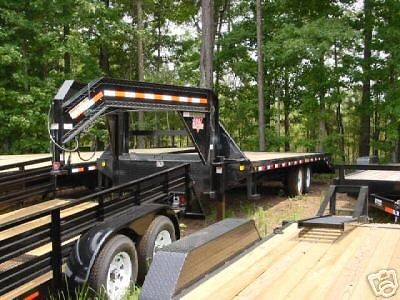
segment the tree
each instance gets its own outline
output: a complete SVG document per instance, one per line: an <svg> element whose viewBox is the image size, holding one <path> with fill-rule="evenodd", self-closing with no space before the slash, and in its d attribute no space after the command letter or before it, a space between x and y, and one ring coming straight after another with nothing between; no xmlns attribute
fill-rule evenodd
<svg viewBox="0 0 400 300"><path fill-rule="evenodd" d="M362 66L363 70L362 91L362 95L360 113L360 127L359 156L368 156L370 153L370 138L371 126L370 122L371 114L371 82L370 78L371 74L371 52L372 30L372 0L364 0L364 11L363 34L364 40L363 61Z"/></svg>
<svg viewBox="0 0 400 300"><path fill-rule="evenodd" d="M200 65L200 86L207 88L213 88L213 57L215 36L214 33L214 0L202 0L201 5L202 13L201 11L202 27L202 35Z"/></svg>
<svg viewBox="0 0 400 300"><path fill-rule="evenodd" d="M263 40L262 36L263 36L262 28L263 30L261 0L257 0L256 4L256 8L257 40L257 59L258 71L257 75L258 97L258 109L259 143L259 151L265 151L265 132L264 109L264 77L263 70L264 72L263 53Z"/></svg>

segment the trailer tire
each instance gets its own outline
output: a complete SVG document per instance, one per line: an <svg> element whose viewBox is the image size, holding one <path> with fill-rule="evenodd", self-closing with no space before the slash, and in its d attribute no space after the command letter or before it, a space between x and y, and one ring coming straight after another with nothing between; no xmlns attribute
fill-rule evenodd
<svg viewBox="0 0 400 300"><path fill-rule="evenodd" d="M107 298L112 300L122 298L128 288L135 283L137 279L138 269L137 253L134 244L131 239L124 235L118 234L113 237L108 241L106 243L95 260L89 276L89 286L97 292L104 292L107 296Z"/></svg>
<svg viewBox="0 0 400 300"><path fill-rule="evenodd" d="M288 175L287 186L287 191L289 195L290 196L294 196L301 195L303 192L303 185L304 187L303 180L303 169L301 168L294 168L289 171Z"/></svg>
<svg viewBox="0 0 400 300"><path fill-rule="evenodd" d="M305 166L303 170L303 192L304 194L309 192L311 187L311 174L312 176L311 167L309 166Z"/></svg>
<svg viewBox="0 0 400 300"><path fill-rule="evenodd" d="M139 269L138 278L138 282L142 283L148 271L155 252L158 249L162 247L171 243L176 240L175 228L172 222L168 217L164 216L157 216L152 222L148 228L143 236L139 240L137 249L138 253L138 263Z"/></svg>

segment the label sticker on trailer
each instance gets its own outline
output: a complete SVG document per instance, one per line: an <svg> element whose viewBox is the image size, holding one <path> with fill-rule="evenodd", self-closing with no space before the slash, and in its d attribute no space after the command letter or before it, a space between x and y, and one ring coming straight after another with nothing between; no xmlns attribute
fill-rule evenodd
<svg viewBox="0 0 400 300"><path fill-rule="evenodd" d="M183 117L196 117L205 118L205 114L204 113L194 112L190 112L184 111L183 113Z"/></svg>
<svg viewBox="0 0 400 300"><path fill-rule="evenodd" d="M382 200L381 200L377 198L375 198L375 205L380 206L384 205L382 204Z"/></svg>
<svg viewBox="0 0 400 300"><path fill-rule="evenodd" d="M193 117L192 122L192 128L198 132L201 130L205 129L204 128L203 118L201 117Z"/></svg>

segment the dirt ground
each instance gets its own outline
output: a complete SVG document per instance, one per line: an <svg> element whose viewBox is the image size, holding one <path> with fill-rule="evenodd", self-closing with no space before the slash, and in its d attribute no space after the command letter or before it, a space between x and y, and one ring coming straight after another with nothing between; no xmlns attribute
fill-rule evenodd
<svg viewBox="0 0 400 300"><path fill-rule="evenodd" d="M259 230L263 235L271 233L273 229L281 225L283 220L297 220L314 216L318 210L325 193L329 185L327 181L314 181L311 188L310 192L304 195L293 197L286 196L281 184L274 184L272 183L263 185L258 191L261 195L260 199L254 200L247 200L245 188L235 189L226 193L226 217L242 217L255 219L257 225ZM205 220L181 219L181 229L183 237L191 233L215 222L215 211L211 205L211 211Z"/></svg>
<svg viewBox="0 0 400 300"><path fill-rule="evenodd" d="M312 184L310 192L304 195L293 197L289 197L286 195L282 185L278 183L272 183L264 184L258 191L261 195L260 199L254 200L248 200L246 196L246 192L245 188L235 189L227 192L226 197L226 217L238 217L254 219L259 231L262 236L272 233L273 229L281 225L283 220L297 220L315 216L328 189L331 181L327 179L322 180L314 180ZM216 222L216 214L211 202L210 207L210 211L207 216L206 220L183 219L180 221L182 236L185 236L209 225ZM369 216L373 222L384 223L393 223L393 217L380 211L369 208ZM355 199L345 194L338 194L336 208L353 208L356 202ZM337 212L338 214L352 214L348 211Z"/></svg>

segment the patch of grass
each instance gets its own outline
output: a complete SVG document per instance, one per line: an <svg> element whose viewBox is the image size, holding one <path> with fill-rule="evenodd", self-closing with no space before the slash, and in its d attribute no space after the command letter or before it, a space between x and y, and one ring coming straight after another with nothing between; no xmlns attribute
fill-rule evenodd
<svg viewBox="0 0 400 300"><path fill-rule="evenodd" d="M139 299L140 289L138 286L135 285L129 289L123 298L123 300L137 300Z"/></svg>

